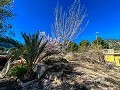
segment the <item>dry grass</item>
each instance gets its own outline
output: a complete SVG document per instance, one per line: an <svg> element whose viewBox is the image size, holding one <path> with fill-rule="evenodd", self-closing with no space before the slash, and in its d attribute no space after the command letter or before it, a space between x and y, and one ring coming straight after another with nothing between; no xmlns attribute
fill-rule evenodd
<svg viewBox="0 0 120 90"><path fill-rule="evenodd" d="M78 83L81 84L85 84L85 82L91 82L90 85L87 86L90 87L90 90L92 89L93 90L99 90L95 88L98 88L102 90L120 90L120 67L117 67L112 64L105 62L103 61L105 60L100 60L101 58L99 57L102 57L102 54L94 53L86 52L85 54L83 53L77 53L75 57L75 55L72 55L72 59L73 57L75 61L72 61L73 64L74 63L79 65L77 66L75 66L73 71L77 73L81 73L80 72L84 73L84 75L75 75L73 79L73 81ZM108 67L111 65L111 68ZM67 57L68 59L70 58L68 57ZM100 54L101 56L99 56ZM71 62L71 61L68 61L70 62Z"/></svg>

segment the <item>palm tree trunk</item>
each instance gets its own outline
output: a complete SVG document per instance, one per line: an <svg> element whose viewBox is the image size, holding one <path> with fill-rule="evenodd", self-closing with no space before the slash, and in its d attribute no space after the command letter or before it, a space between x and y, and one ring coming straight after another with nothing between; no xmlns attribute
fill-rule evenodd
<svg viewBox="0 0 120 90"><path fill-rule="evenodd" d="M33 70L31 65L28 65L26 75L25 73L24 78L30 80L36 78L36 75L34 71Z"/></svg>

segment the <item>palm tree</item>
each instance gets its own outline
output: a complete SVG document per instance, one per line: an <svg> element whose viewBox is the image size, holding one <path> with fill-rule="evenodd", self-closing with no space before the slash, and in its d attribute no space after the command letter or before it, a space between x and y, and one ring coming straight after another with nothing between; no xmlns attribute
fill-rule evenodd
<svg viewBox="0 0 120 90"><path fill-rule="evenodd" d="M24 44L21 43L15 40L10 37L0 37L0 43L8 43L14 46L15 49L11 52L10 57L11 62L21 56L22 57L26 60L27 68L28 72L27 73L29 76L32 72L33 74L33 69L35 65L38 61L43 59L45 57L52 54L53 53L48 52L44 52L44 53L45 54L41 55L43 52L46 46L46 45L48 42L47 40L43 42L42 43L43 39L43 35L40 39L39 36L39 32L38 32L34 34L33 35L24 33L22 33L22 36L24 40Z"/></svg>

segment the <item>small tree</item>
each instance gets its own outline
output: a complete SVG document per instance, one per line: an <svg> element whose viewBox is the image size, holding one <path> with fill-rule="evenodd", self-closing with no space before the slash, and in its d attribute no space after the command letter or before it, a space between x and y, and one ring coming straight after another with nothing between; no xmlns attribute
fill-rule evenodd
<svg viewBox="0 0 120 90"><path fill-rule="evenodd" d="M70 42L71 41L72 41L78 37L84 30L88 23L89 22L85 20L86 16L87 16L86 14L86 10L84 6L82 4L81 6L80 0L76 1L78 0L75 0L73 4L68 8L68 11L63 10L63 8L61 7L58 6L60 5L57 5L54 11L54 15L55 19L53 24L52 25L52 31L53 37L58 38L60 38L61 48L62 46L62 51L65 52L66 48L67 48Z"/></svg>
<svg viewBox="0 0 120 90"><path fill-rule="evenodd" d="M72 42L70 42L67 49L68 52L71 51L73 52L78 50L78 45L76 43Z"/></svg>
<svg viewBox="0 0 120 90"><path fill-rule="evenodd" d="M95 39L92 43L92 46L97 48L98 49L108 49L109 48L109 44L104 40L103 41L101 37L98 37L96 41Z"/></svg>
<svg viewBox="0 0 120 90"><path fill-rule="evenodd" d="M79 50L88 50L89 49L91 45L89 41L88 40L84 40L80 42L79 45Z"/></svg>

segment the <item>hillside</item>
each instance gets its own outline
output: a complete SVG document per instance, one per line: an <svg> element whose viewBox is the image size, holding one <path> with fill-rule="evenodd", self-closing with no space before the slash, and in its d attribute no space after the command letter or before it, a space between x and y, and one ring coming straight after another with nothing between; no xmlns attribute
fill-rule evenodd
<svg viewBox="0 0 120 90"><path fill-rule="evenodd" d="M73 81L77 82L80 87L81 85L87 89L77 89L80 90L119 90L120 88L120 67L117 67L111 63L107 62L104 62L103 57L102 59L102 54L100 55L99 53L95 53L89 52L90 53L86 52L88 53L74 54L72 58L74 57L73 61L69 61L75 64L74 69L74 73L77 73L74 75L70 77L75 79ZM72 57L66 57L69 59ZM77 61L74 61L75 60Z"/></svg>
<svg viewBox="0 0 120 90"><path fill-rule="evenodd" d="M109 40L104 40L108 42L110 50L111 49L120 50L120 40L118 39L107 39Z"/></svg>
<svg viewBox="0 0 120 90"><path fill-rule="evenodd" d="M0 47L8 48L12 48L13 46L7 43L0 43Z"/></svg>
<svg viewBox="0 0 120 90"><path fill-rule="evenodd" d="M120 90L120 67L116 67L115 65L111 63L105 62L103 58L102 53L92 52L87 52L83 53L70 53L65 56L65 58L68 60L57 58L53 58L49 57L48 61L45 61L45 66L49 67L43 76L40 81L33 81L32 84L31 84L26 87L23 88L26 90L34 90L32 89L39 90ZM12 89L15 88L14 85ZM16 83L15 86L17 87ZM23 90L21 89L20 89L18 90ZM8 82L7 80L6 83ZM1 86L1 81L0 84ZM8 86L10 86L9 84ZM25 86L25 83L24 84Z"/></svg>

